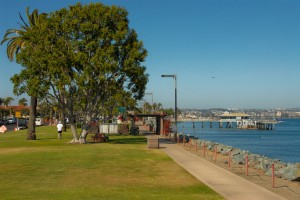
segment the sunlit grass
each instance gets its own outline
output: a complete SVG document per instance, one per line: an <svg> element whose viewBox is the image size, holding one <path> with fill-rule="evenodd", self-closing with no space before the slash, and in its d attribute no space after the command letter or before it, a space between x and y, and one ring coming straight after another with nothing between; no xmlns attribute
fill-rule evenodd
<svg viewBox="0 0 300 200"><path fill-rule="evenodd" d="M159 149L153 149L149 150L146 146L146 138L142 136L110 136L110 143L94 143L81 145L77 144L68 144L67 142L71 140L71 132L63 133L63 139L58 141L55 127L39 127L37 130L37 141L26 141L26 130L22 131L0 134L0 183L1 199L96 199L222 199L222 197L200 182L175 163Z"/></svg>

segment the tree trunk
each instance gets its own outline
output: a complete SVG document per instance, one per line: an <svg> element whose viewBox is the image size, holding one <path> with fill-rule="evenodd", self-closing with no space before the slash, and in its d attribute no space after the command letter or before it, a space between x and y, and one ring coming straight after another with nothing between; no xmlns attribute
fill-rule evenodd
<svg viewBox="0 0 300 200"><path fill-rule="evenodd" d="M73 123L68 123L70 124L70 128L73 136L73 141L72 139L71 143L80 143L80 140L78 138L76 127L74 123L72 122Z"/></svg>
<svg viewBox="0 0 300 200"><path fill-rule="evenodd" d="M85 128L84 128L81 133L80 136L80 141L79 142L84 144L85 143L87 142L86 139L88 132Z"/></svg>
<svg viewBox="0 0 300 200"><path fill-rule="evenodd" d="M52 125L53 115L53 111L51 106L50 111L50 118L49 125L51 126Z"/></svg>
<svg viewBox="0 0 300 200"><path fill-rule="evenodd" d="M29 119L27 135L27 139L30 140L34 140L36 139L35 128L36 113L37 101L37 97L31 96L30 103L30 110Z"/></svg>
<svg viewBox="0 0 300 200"><path fill-rule="evenodd" d="M64 131L65 133L67 130L66 116L63 110L61 112L61 120L60 121L62 122Z"/></svg>
<svg viewBox="0 0 300 200"><path fill-rule="evenodd" d="M75 119L74 121L74 116L72 110L70 110L71 115L68 115L70 128L71 130L71 132L73 136L73 140L69 142L72 143L80 143L80 140L77 133L77 128L75 122L74 124Z"/></svg>
<svg viewBox="0 0 300 200"><path fill-rule="evenodd" d="M86 116L85 123L84 121L82 132L80 134L80 138L79 142L81 143L85 143L87 142L86 140L87 136L90 131L92 127L91 118L91 116Z"/></svg>

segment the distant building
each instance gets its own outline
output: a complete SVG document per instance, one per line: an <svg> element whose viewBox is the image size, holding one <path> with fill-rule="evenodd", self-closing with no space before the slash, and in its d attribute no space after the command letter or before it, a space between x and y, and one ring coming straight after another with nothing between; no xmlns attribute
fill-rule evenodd
<svg viewBox="0 0 300 200"><path fill-rule="evenodd" d="M250 118L250 115L243 113L231 113L227 112L219 116L220 117L222 122L236 122L241 120L245 120Z"/></svg>
<svg viewBox="0 0 300 200"><path fill-rule="evenodd" d="M20 105L16 106L0 106L0 109L8 109L19 110L28 109L29 111L30 107L31 106L25 106Z"/></svg>
<svg viewBox="0 0 300 200"><path fill-rule="evenodd" d="M221 124L223 122L232 123L236 123L237 128L255 128L256 126L256 122L250 119L250 115L243 113L233 113L225 112L224 114L220 115L219 115Z"/></svg>
<svg viewBox="0 0 300 200"><path fill-rule="evenodd" d="M19 105L17 106L0 106L0 109L7 110L9 110L11 114L12 115L6 116L9 117L15 117L13 114L15 111L30 110L30 106L25 106Z"/></svg>
<svg viewBox="0 0 300 200"><path fill-rule="evenodd" d="M282 112L280 111L276 111L276 112L275 116L279 118L281 118L282 114Z"/></svg>

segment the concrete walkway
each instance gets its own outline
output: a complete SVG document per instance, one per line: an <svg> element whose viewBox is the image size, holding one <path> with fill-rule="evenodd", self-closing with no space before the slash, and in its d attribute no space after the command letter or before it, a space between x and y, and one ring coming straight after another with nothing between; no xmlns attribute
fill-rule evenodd
<svg viewBox="0 0 300 200"><path fill-rule="evenodd" d="M229 200L284 200L284 198L260 186L253 183L230 172L198 156L193 154L186 150L180 147L176 144L162 142L160 144L160 148L177 163L202 182L224 197Z"/></svg>

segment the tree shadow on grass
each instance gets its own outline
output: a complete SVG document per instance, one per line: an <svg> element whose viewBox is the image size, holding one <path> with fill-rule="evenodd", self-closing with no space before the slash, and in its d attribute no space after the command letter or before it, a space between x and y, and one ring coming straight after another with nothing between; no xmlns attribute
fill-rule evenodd
<svg viewBox="0 0 300 200"><path fill-rule="evenodd" d="M109 140L109 143L116 144L146 144L147 142L147 138L144 138L138 137L136 138L114 138Z"/></svg>

